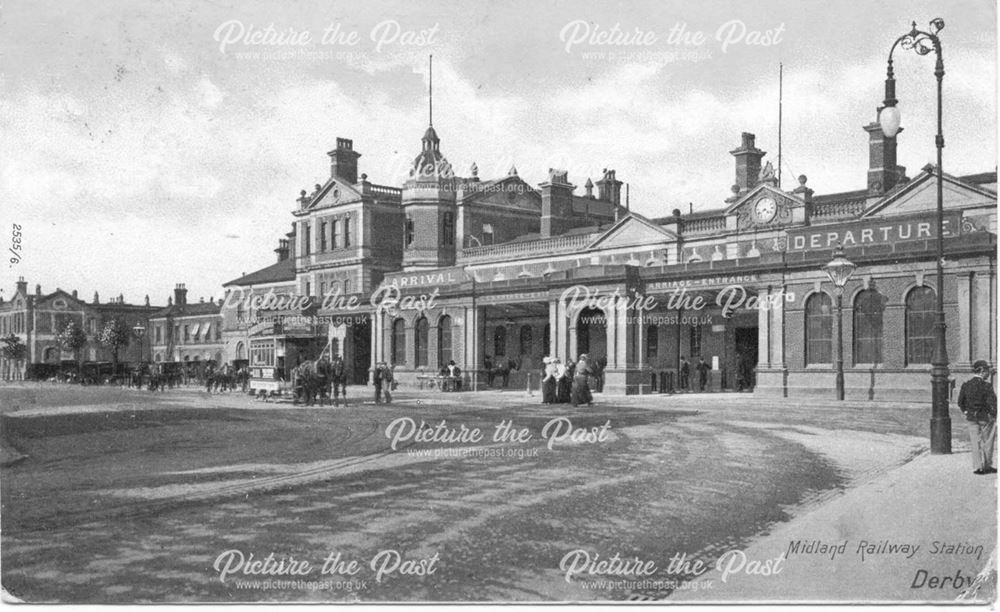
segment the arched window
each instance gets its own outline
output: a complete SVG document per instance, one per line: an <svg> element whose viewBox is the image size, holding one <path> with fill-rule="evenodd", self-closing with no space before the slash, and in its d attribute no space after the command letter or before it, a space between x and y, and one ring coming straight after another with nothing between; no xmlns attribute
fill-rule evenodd
<svg viewBox="0 0 1000 612"><path fill-rule="evenodd" d="M494 357L501 357L506 355L506 326L500 325L494 329Z"/></svg>
<svg viewBox="0 0 1000 612"><path fill-rule="evenodd" d="M805 315L806 364L832 364L832 341L833 325L832 302L830 297L824 293L815 293L806 301Z"/></svg>
<svg viewBox="0 0 1000 612"><path fill-rule="evenodd" d="M908 293L905 303L905 328L906 364L926 364L931 362L934 343L934 325L936 317L936 296L934 291L927 287L916 287Z"/></svg>
<svg viewBox="0 0 1000 612"><path fill-rule="evenodd" d="M450 316L446 315L439 320L438 331L438 346L439 366L445 366L453 359L452 354L452 325Z"/></svg>
<svg viewBox="0 0 1000 612"><path fill-rule="evenodd" d="M658 325L650 325L647 329L647 338L646 355L647 361L651 361L657 358L658 352Z"/></svg>
<svg viewBox="0 0 1000 612"><path fill-rule="evenodd" d="M161 362L162 360L162 354L160 353L156 353L154 358L155 362Z"/></svg>
<svg viewBox="0 0 1000 612"><path fill-rule="evenodd" d="M421 316L416 322L415 331L416 367L426 367L428 364L428 337L429 325L425 316Z"/></svg>
<svg viewBox="0 0 1000 612"><path fill-rule="evenodd" d="M344 247L351 247L351 238L353 218L352 216L347 216L344 220Z"/></svg>
<svg viewBox="0 0 1000 612"><path fill-rule="evenodd" d="M414 223L412 217L407 217L405 223L405 247L409 247L413 243L414 237Z"/></svg>
<svg viewBox="0 0 1000 612"><path fill-rule="evenodd" d="M442 241L445 246L450 246L454 244L454 222L453 215L450 211L443 214L442 227Z"/></svg>
<svg viewBox="0 0 1000 612"><path fill-rule="evenodd" d="M530 355L532 351L532 327L525 325L521 327L519 334L520 354L523 355Z"/></svg>
<svg viewBox="0 0 1000 612"><path fill-rule="evenodd" d="M331 245L331 249L338 249L338 221L335 219L330 222L330 226L331 228L330 233Z"/></svg>
<svg viewBox="0 0 1000 612"><path fill-rule="evenodd" d="M392 349L391 351L393 364L402 365L406 364L406 340L405 323L403 319L399 318L394 321L392 329Z"/></svg>
<svg viewBox="0 0 1000 612"><path fill-rule="evenodd" d="M236 360L244 360L245 358L244 351L245 353L245 347L243 342L239 342L236 347ZM159 361L159 359L156 360Z"/></svg>
<svg viewBox="0 0 1000 612"><path fill-rule="evenodd" d="M350 279L345 279L344 282L344 294L347 295L349 294L351 290L351 286Z"/></svg>
<svg viewBox="0 0 1000 612"><path fill-rule="evenodd" d="M853 321L853 352L855 364L876 364L882 362L883 321L884 297L875 290L864 290L857 295L854 302Z"/></svg>
<svg viewBox="0 0 1000 612"><path fill-rule="evenodd" d="M320 252L327 252L327 224L325 221L320 223Z"/></svg>

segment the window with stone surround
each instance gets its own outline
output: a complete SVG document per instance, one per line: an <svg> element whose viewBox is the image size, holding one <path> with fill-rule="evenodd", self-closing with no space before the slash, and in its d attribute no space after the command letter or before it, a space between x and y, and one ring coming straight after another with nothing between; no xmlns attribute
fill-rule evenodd
<svg viewBox="0 0 1000 612"><path fill-rule="evenodd" d="M906 365L931 363L934 345L934 325L936 318L936 293L928 287L915 287L907 295L905 302L905 329Z"/></svg>
<svg viewBox="0 0 1000 612"><path fill-rule="evenodd" d="M832 350L833 310L831 297L824 293L815 293L807 299L805 307L805 330L806 364L832 364Z"/></svg>
<svg viewBox="0 0 1000 612"><path fill-rule="evenodd" d="M885 298L874 289L862 290L855 298L853 312L853 363L858 364L875 364L882 363L883 317Z"/></svg>

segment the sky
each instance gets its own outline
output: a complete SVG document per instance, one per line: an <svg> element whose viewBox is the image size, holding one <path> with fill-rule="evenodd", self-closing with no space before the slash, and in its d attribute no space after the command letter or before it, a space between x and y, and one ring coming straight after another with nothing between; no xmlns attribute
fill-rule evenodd
<svg viewBox="0 0 1000 612"><path fill-rule="evenodd" d="M997 10L990 0L923 1L769 0L645 1L483 0L249 2L230 0L174 1L4 1L0 6L0 219L8 262L0 279L0 295L8 300L20 275L44 291L78 289L81 295L165 304L176 283L186 283L189 300L222 296L221 284L274 262L277 241L289 230L299 191L329 178L329 157L337 137L353 138L361 169L373 183L400 186L428 122L428 55L434 55L434 121L443 153L462 176L475 161L484 180L505 175L512 165L532 185L544 181L550 168L565 169L578 187L607 167L628 184L632 209L648 216L721 207L734 180L733 150L744 131L757 134L757 146L777 165L779 64L783 65L782 186L790 190L803 174L817 194L864 188L868 163L866 124L874 120L883 95L886 56L895 38L935 17L943 18L945 171L960 175L997 169ZM899 135L899 161L912 176L934 159L935 97L934 58L897 50L895 65L904 132ZM22 228L20 261L10 262L14 224Z"/></svg>

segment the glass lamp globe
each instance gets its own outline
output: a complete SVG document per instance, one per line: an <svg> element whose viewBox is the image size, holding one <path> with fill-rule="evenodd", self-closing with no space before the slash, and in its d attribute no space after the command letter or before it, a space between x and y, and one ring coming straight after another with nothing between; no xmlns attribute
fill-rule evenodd
<svg viewBox="0 0 1000 612"><path fill-rule="evenodd" d="M895 136L899 132L901 120L901 115L897 106L887 106L880 111L879 118L879 124L885 136L890 138Z"/></svg>
<svg viewBox="0 0 1000 612"><path fill-rule="evenodd" d="M842 289L852 275L856 268L856 265L845 257L842 248L837 248L832 260L823 268L835 286Z"/></svg>

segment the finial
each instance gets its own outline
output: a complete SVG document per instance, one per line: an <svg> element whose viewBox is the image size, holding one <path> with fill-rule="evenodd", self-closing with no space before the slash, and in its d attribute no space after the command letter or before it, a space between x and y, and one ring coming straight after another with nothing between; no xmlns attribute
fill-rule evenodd
<svg viewBox="0 0 1000 612"><path fill-rule="evenodd" d="M516 166L512 165L508 173L508 176L518 176L518 172L517 171Z"/></svg>

